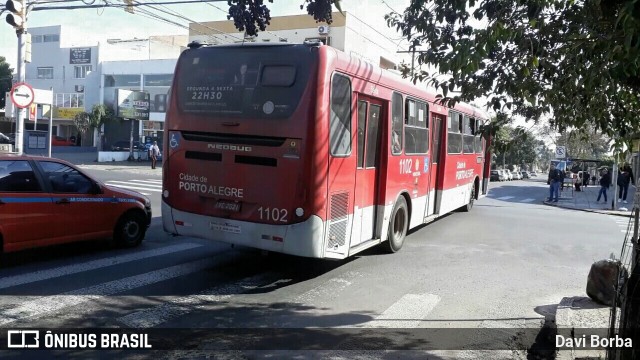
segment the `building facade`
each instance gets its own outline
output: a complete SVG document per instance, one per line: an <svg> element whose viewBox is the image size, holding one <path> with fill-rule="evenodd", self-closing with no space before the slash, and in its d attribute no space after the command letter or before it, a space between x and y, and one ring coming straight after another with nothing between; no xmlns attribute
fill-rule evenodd
<svg viewBox="0 0 640 360"><path fill-rule="evenodd" d="M364 21L354 14L335 12L332 25L318 23L309 15L273 17L267 31L260 32L257 37L247 38L235 28L232 21L219 21L189 24L189 35L163 36L153 36L147 39L112 39L105 41L96 41L74 38L73 30L58 26L39 27L29 29L32 39L32 59L26 66L26 82L39 89L52 89L54 94L53 121L53 134L67 138L78 135L73 122L74 116L83 111L90 111L94 104L104 104L116 109L116 95L119 89L149 92L149 120L116 121L83 137L83 145L100 146L101 150L109 150L113 143L129 139L132 122L134 129L134 140L143 142L156 140L162 143L167 96L178 56L185 49L188 42L197 41L216 45L247 42L280 42L301 43L305 41L320 41L384 69L396 69L400 61L406 61L409 55L400 52L396 43L375 28L384 24L372 24ZM37 109L38 129L47 130L50 112ZM36 122L25 120L25 129L33 129ZM12 109L8 109L7 114L12 114Z"/></svg>

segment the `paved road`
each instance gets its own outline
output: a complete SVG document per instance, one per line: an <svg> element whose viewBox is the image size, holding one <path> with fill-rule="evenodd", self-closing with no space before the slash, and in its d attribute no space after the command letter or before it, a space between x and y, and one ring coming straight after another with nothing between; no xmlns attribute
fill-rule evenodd
<svg viewBox="0 0 640 360"><path fill-rule="evenodd" d="M271 254L188 238L172 237L164 234L156 220L141 247L131 250L112 249L102 244L73 245L24 253L12 257L10 266L0 269L0 327L57 327L192 328L239 327L243 328L352 327L409 329L422 327L465 328L539 328L546 317L551 317L562 297L584 295L587 275L592 262L620 251L623 235L619 217L579 212L541 205L548 187L542 181L524 181L491 184L491 195L478 201L471 213L454 213L412 232L401 252L389 256L375 248L345 261L322 261ZM341 352L337 358L424 357L420 352L356 351ZM132 173L117 174L94 171L102 180L136 184L150 178ZM226 352L232 358L267 356L256 352ZM206 350L179 353L184 357L202 356ZM151 191L152 202L159 203L159 193ZM276 353L276 358L292 356L291 352ZM313 356L335 356L334 352L323 352ZM447 358L447 352L435 352L438 357ZM517 356L507 351L504 358Z"/></svg>

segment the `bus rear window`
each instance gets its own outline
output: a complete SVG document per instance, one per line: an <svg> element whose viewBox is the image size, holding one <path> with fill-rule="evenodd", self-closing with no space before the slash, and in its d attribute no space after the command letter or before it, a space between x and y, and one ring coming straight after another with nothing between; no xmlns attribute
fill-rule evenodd
<svg viewBox="0 0 640 360"><path fill-rule="evenodd" d="M286 87L293 85L295 81L296 71L295 67L291 66L265 66L262 71L261 84L263 86Z"/></svg>
<svg viewBox="0 0 640 360"><path fill-rule="evenodd" d="M257 46L255 47L210 47L187 51L182 55L176 68L178 105L180 111L210 116L214 115L225 116L280 118L290 116L296 108L306 87L310 72L314 72L315 66L312 54L307 47L273 46L275 47Z"/></svg>

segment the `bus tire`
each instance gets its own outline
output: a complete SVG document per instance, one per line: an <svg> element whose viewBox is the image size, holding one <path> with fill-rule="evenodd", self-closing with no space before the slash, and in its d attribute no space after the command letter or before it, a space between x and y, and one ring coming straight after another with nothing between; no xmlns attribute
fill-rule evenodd
<svg viewBox="0 0 640 360"><path fill-rule="evenodd" d="M120 218L114 230L114 239L117 246L129 248L135 247L141 244L146 232L145 217L137 211L129 211Z"/></svg>
<svg viewBox="0 0 640 360"><path fill-rule="evenodd" d="M471 187L471 191L470 198L468 203L462 207L462 211L464 212L468 212L473 208L475 197L476 188L475 184Z"/></svg>
<svg viewBox="0 0 640 360"><path fill-rule="evenodd" d="M409 220L408 207L404 196L400 196L393 208L389 221L388 240L388 253L394 253L398 251L402 248L408 230Z"/></svg>

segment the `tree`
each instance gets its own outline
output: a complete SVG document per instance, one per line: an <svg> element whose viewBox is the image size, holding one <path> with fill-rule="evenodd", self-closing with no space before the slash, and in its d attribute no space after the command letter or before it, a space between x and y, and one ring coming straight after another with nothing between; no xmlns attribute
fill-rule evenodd
<svg viewBox="0 0 640 360"><path fill-rule="evenodd" d="M77 130L81 135L81 137L84 137L85 133L89 130L91 126L90 119L90 114L86 112L80 112L74 116L73 123Z"/></svg>
<svg viewBox="0 0 640 360"><path fill-rule="evenodd" d="M79 131L83 138L88 131L100 128L105 124L115 119L115 115L112 109L102 104L94 104L90 112L82 112L75 115L73 120L78 133Z"/></svg>
<svg viewBox="0 0 640 360"><path fill-rule="evenodd" d="M264 5L264 0L229 0L229 14L226 19L233 19L235 27L240 31L244 31L248 36L255 36L260 31L265 31L271 20L270 11L266 5ZM303 4L299 7L303 10L305 2L307 4L306 9L309 15L313 16L317 22L321 22L332 23L332 5L335 5L338 10L342 12L340 5L340 0L304 0ZM267 0L272 4L274 0Z"/></svg>
<svg viewBox="0 0 640 360"><path fill-rule="evenodd" d="M12 86L13 70L10 66L6 61L5 57L0 56L0 108L5 108L5 103L7 99L5 99L5 94L9 92Z"/></svg>
<svg viewBox="0 0 640 360"><path fill-rule="evenodd" d="M613 143L613 139L601 133L595 129L593 125L587 125L580 129L574 129L566 131L562 133L558 133L548 125L541 128L540 134L552 141L555 146L565 146L569 157L574 158L600 160L605 158L607 154L612 150Z"/></svg>
<svg viewBox="0 0 640 360"><path fill-rule="evenodd" d="M413 49L425 48L417 56L418 63L437 67L439 73L432 73L422 70L414 73L414 81L423 80L435 86L442 92L440 101L450 104L486 96L495 111L519 115L536 121L546 114L553 117L552 126L562 131L568 128L581 128L587 124L593 124L594 128L610 136L623 137L640 129L640 123L636 118L640 108L640 14L637 10L637 0L583 1L541 0L458 0L413 0L403 14L392 13L386 17L388 24L401 31ZM459 95L451 97L446 96L455 89L460 91Z"/></svg>

